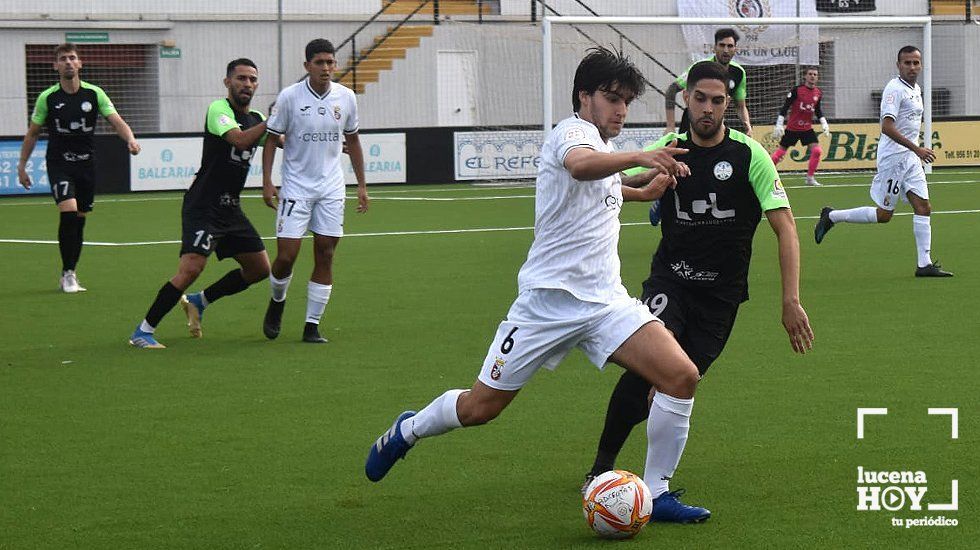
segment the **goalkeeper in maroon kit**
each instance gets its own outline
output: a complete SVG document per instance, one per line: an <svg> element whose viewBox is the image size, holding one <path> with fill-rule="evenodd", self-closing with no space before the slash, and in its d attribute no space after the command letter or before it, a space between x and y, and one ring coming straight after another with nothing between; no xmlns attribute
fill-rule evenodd
<svg viewBox="0 0 980 550"><path fill-rule="evenodd" d="M771 156L772 161L777 164L781 161L787 149L799 142L808 147L809 157L806 184L810 186L819 186L815 174L822 152L817 136L812 127L814 118L818 119L822 127L822 134L830 136L829 126L821 111L820 102L823 93L816 85L820 74L816 67L808 67L804 75L804 84L794 87L788 94L777 119L773 133L773 138L780 139L779 146ZM788 111L790 120L784 121Z"/></svg>

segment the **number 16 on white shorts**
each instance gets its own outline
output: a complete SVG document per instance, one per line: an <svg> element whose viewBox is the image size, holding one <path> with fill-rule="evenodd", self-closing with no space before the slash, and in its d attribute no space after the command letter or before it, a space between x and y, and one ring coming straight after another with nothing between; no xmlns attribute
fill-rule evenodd
<svg viewBox="0 0 980 550"><path fill-rule="evenodd" d="M277 213L276 234L277 238L302 238L309 231L322 236L343 237L344 207L345 199L299 199L281 198Z"/></svg>

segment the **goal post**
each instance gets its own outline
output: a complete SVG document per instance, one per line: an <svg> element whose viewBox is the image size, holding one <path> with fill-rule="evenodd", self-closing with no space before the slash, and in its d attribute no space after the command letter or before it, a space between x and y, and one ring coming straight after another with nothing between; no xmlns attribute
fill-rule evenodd
<svg viewBox="0 0 980 550"><path fill-rule="evenodd" d="M870 75L880 73L883 66L893 67L896 51L906 43L893 47L903 37L922 50L923 70L919 77L924 102L923 129L928 144L932 133L933 100L932 87L932 20L929 16L907 17L874 16L734 18L548 16L542 19L542 91L543 131L548 132L555 123L556 93L563 97L570 91L569 66L600 39L602 45L637 45L629 36L637 36L637 26L647 32L641 33L655 51L666 52L662 43L678 36L677 29L692 26L719 28L732 27L744 35L744 29L765 29L778 26L791 27L790 40L772 47L795 46L800 53L808 42L802 38L807 34L817 56L815 66L832 65L841 78L821 78L820 86L827 95L839 95L842 102L864 98L863 116L845 116L840 118L869 118L873 94L886 84L887 80L872 80ZM671 68L679 74L694 60L705 56L703 51L696 52L675 39L671 59L679 65ZM780 78L773 80L770 94L781 104L786 92L799 74L785 63ZM662 125L662 106L660 115L646 115L647 120L628 120L631 123ZM824 56L845 57L832 49L836 41L847 44L847 60ZM628 52L635 61L639 55L648 57L661 67L665 66L646 52L633 49ZM556 53L557 46L563 43L571 48L562 61ZM672 75L669 71L667 76L651 80L659 91ZM890 29L898 38L890 41L879 33ZM833 92L845 90L843 80L855 82L847 94ZM556 63L562 64L561 78L556 77ZM682 63L677 54L686 54ZM657 109L647 104L647 112ZM844 107L836 112L851 112ZM755 115L749 112L755 126ZM773 123L763 118L762 124ZM767 63L758 63L764 70ZM754 94L750 84L749 97ZM879 116L875 106L874 117Z"/></svg>

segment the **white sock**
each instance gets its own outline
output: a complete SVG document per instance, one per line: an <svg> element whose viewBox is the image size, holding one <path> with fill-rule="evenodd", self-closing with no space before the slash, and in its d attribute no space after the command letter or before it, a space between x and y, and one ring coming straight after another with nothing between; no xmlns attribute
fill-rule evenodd
<svg viewBox="0 0 980 550"><path fill-rule="evenodd" d="M857 208L838 210L832 210L829 215L830 220L835 223L843 222L850 223L877 223L877 211L875 207L859 207Z"/></svg>
<svg viewBox="0 0 980 550"><path fill-rule="evenodd" d="M650 489L652 496L656 498L669 490L669 481L678 465L688 437L693 399L681 399L657 392L654 397L648 418L647 427L648 445L644 476L644 481Z"/></svg>
<svg viewBox="0 0 980 550"><path fill-rule="evenodd" d="M332 291L332 285L323 285L309 280L308 287L308 296L306 318L306 322L318 324L328 302Z"/></svg>
<svg viewBox="0 0 980 550"><path fill-rule="evenodd" d="M272 299L277 302L285 301L288 288L292 277L292 272L290 275L282 279L278 279L274 274L270 274L269 278L272 291Z"/></svg>
<svg viewBox="0 0 980 550"><path fill-rule="evenodd" d="M456 406L459 395L469 390L453 389L446 392L434 400L414 416L403 421L400 427L401 432L407 443L413 445L420 438L437 436L462 426L456 411Z"/></svg>
<svg viewBox="0 0 980 550"><path fill-rule="evenodd" d="M925 267L933 262L930 255L931 243L931 221L930 216L913 215L913 231L915 239L918 258L918 267Z"/></svg>
<svg viewBox="0 0 980 550"><path fill-rule="evenodd" d="M141 331L147 333L153 334L155 331L155 327L152 326L148 324L148 322L144 319L141 323L139 329Z"/></svg>

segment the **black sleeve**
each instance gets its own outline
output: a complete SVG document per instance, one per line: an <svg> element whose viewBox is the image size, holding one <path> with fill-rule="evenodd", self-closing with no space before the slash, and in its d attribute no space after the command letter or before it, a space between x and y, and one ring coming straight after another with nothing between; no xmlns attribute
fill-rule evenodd
<svg viewBox="0 0 980 550"><path fill-rule="evenodd" d="M815 115L818 120L823 117L821 106L821 103L822 97L818 98L816 102L814 107L814 111Z"/></svg>
<svg viewBox="0 0 980 550"><path fill-rule="evenodd" d="M787 95L785 102L779 112L779 115L785 117L788 112L790 107L795 100L797 96L797 90L795 86Z"/></svg>

